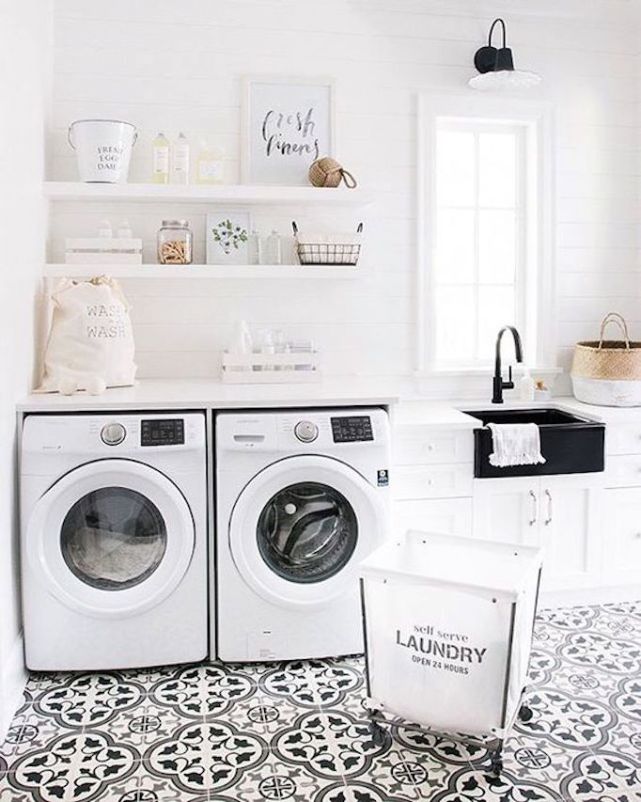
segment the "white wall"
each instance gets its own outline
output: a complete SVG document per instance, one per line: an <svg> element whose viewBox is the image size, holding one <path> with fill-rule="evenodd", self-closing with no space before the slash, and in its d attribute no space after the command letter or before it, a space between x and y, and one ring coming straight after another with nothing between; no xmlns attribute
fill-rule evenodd
<svg viewBox="0 0 641 802"><path fill-rule="evenodd" d="M159 129L174 135L181 128L193 137L208 133L228 149L228 180L238 180L240 77L246 73L335 76L337 83L338 158L380 197L368 226L368 243L361 277L353 282L210 281L125 282L132 303L141 376L214 376L233 321L243 316L256 326L275 326L295 335L312 334L325 356L325 369L333 373L406 374L414 368L415 199L415 99L418 91L461 90L472 73L472 53L485 41L491 18L503 12L518 66L539 70L546 82L537 97L555 100L558 109L556 265L557 344L560 363L567 368L576 338L594 336L599 318L612 307L626 313L637 327L641 323L637 234L639 153L636 1L500 0L491 3L468 0L307 0L202 0L90 3L85 0L56 0L55 46L54 178L75 178L74 159L65 142L66 124L82 116L113 116L133 120L142 130L131 178L144 181L149 175L149 141ZM55 219L58 233L91 233L101 215L121 216L118 207L76 216L77 207L60 207ZM129 216L150 250L159 220L169 209L131 206ZM202 233L202 208L183 209ZM60 239L50 245L53 257L61 258ZM278 218L282 231L290 217Z"/></svg>
<svg viewBox="0 0 641 802"><path fill-rule="evenodd" d="M44 137L51 50L51 8L46 0L23 0L19 3L3 1L0 7L0 24L3 34L3 45L0 49L0 101L3 111L0 127L0 218L2 224L0 266L0 355L2 366L0 388L0 739L20 700L24 676L20 624L18 582L18 535L16 469L16 433L15 400L29 390L32 383L35 322L35 301L44 252L45 207L42 201L41 183L44 175Z"/></svg>

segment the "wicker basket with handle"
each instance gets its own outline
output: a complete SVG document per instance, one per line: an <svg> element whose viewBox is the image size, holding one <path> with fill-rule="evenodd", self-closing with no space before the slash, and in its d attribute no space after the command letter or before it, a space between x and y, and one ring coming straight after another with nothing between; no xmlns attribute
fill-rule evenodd
<svg viewBox="0 0 641 802"><path fill-rule="evenodd" d="M630 341L626 320L618 313L610 312L602 319L599 340L578 342L575 349L571 373L575 397L579 400L589 403L612 406L632 406L641 405L641 342ZM623 340L604 340L606 327L610 324L615 324L620 328Z"/></svg>

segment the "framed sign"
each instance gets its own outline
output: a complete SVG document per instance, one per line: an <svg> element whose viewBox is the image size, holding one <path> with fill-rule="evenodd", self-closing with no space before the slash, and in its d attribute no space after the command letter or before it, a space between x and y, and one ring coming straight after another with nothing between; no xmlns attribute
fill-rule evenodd
<svg viewBox="0 0 641 802"><path fill-rule="evenodd" d="M245 265L249 263L249 241L251 220L248 211L230 211L225 210L215 213L208 213L206 217L206 258L207 264L240 264Z"/></svg>
<svg viewBox="0 0 641 802"><path fill-rule="evenodd" d="M241 134L242 181L249 184L306 185L309 166L317 158L332 154L334 149L334 121L333 84L330 79L302 79L263 77L250 77L245 79L243 97L243 122Z"/></svg>

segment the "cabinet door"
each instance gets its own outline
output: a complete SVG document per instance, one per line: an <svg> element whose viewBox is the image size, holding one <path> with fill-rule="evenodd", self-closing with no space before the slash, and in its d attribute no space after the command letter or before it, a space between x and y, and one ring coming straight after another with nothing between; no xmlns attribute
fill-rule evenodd
<svg viewBox="0 0 641 802"><path fill-rule="evenodd" d="M627 488L623 489L610 489L606 491L607 531L604 536L604 582L612 585L625 584L641 584L641 488Z"/></svg>
<svg viewBox="0 0 641 802"><path fill-rule="evenodd" d="M526 545L535 545L538 541L538 526L540 510L539 489L539 479L528 478L482 479L476 480L474 484L474 536L482 539Z"/></svg>
<svg viewBox="0 0 641 802"><path fill-rule="evenodd" d="M394 535L403 535L410 529L471 537L472 533L472 498L454 498L448 499L414 500L396 501L392 502L392 523Z"/></svg>
<svg viewBox="0 0 641 802"><path fill-rule="evenodd" d="M604 492L601 486L602 479L584 475L543 477L540 481L540 510L538 531L540 544L544 550L542 590L561 590L598 585L601 566L600 518Z"/></svg>

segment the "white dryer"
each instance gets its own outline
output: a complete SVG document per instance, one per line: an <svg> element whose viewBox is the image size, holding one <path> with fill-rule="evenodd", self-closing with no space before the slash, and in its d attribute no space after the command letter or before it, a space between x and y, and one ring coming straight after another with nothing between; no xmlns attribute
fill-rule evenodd
<svg viewBox="0 0 641 802"><path fill-rule="evenodd" d="M24 420L21 451L21 557L26 666L36 670L90 670L158 665L201 660L207 653L206 442L204 413L31 415Z"/></svg>
<svg viewBox="0 0 641 802"><path fill-rule="evenodd" d="M216 524L217 654L222 661L260 661L309 658L357 653L363 650L362 620L358 580L358 563L384 540L389 530L388 470L389 466L389 421L383 408L349 410L310 410L289 412L221 413L216 416L217 500Z"/></svg>

